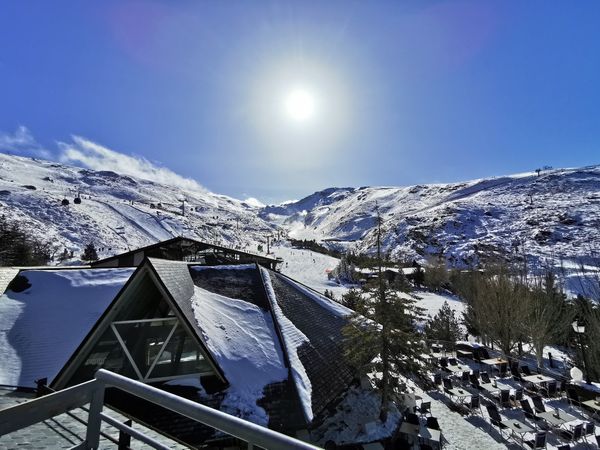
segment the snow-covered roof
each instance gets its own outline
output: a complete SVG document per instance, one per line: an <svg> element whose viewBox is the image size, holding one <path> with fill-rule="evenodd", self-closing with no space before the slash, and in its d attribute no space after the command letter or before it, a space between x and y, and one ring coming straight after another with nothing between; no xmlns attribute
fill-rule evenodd
<svg viewBox="0 0 600 450"><path fill-rule="evenodd" d="M213 402L211 406L254 422L288 432L306 428L345 393L354 377L343 357L342 331L352 311L286 277L257 265L198 267L185 262L149 258L131 277L133 269L36 270L20 272L30 285L20 292L9 291L0 298L0 353L8 362L0 367L0 384L35 386L34 380L46 376L51 383L58 373L73 373L87 358L86 349L92 348L114 317L113 311L127 311L128 302L136 302L136 294L147 283L156 283L162 298L197 338L218 379L210 395L201 385L202 398L195 394L193 400ZM130 277L130 283L117 295ZM82 354L73 355L79 347ZM144 417L149 424L153 417Z"/></svg>
<svg viewBox="0 0 600 450"><path fill-rule="evenodd" d="M0 384L25 387L34 387L36 379L47 378L51 381L66 363L131 275L134 269L84 269L74 270L64 269L62 270L22 270L19 274L21 288L8 289L0 298L0 355L2 359L0 366Z"/></svg>

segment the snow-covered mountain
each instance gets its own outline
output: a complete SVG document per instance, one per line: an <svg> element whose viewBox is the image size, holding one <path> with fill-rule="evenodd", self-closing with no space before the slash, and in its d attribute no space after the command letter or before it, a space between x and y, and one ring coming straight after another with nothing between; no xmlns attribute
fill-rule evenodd
<svg viewBox="0 0 600 450"><path fill-rule="evenodd" d="M47 242L55 243L59 251L66 248L78 254L87 242L93 241L104 257L172 237L182 235L253 251L269 235L283 227L292 238L316 240L332 248L374 251L377 206L383 219L383 247L394 258L410 260L440 254L459 265L474 263L483 257L514 252L524 253L536 257L559 257L576 260L600 252L600 166L551 170L457 183L421 185L405 187L330 188L294 202L260 208L226 196L203 191L193 191L106 171L96 171L35 159L0 154L0 213L19 222L34 235ZM182 199L185 199L185 215L182 215ZM79 193L82 203L73 202ZM60 205L65 198L70 205Z"/></svg>
<svg viewBox="0 0 600 450"><path fill-rule="evenodd" d="M34 236L45 242L52 242L60 252L66 247L77 255L88 242L93 241L103 257L181 235L234 247L256 250L256 242L266 241L266 235L272 233L274 226L257 216L258 208L229 197L208 192L183 190L179 188L122 175L108 171L95 171L36 159L0 154L0 214L18 222ZM185 199L185 215L182 215L182 199ZM74 201L79 195L82 201L78 204ZM61 205L66 198L68 205Z"/></svg>
<svg viewBox="0 0 600 450"><path fill-rule="evenodd" d="M329 189L315 193L297 202L263 208L260 214L264 219L276 222L288 229L290 237L301 239L315 239L333 248L366 251L374 249L377 206L383 219L383 248L395 258L410 259L442 254L459 265L475 263L482 257L515 252L523 252L534 257L578 259L600 251L600 165L576 169L544 170L540 174L530 173L458 183L420 185L405 187L372 187Z"/></svg>

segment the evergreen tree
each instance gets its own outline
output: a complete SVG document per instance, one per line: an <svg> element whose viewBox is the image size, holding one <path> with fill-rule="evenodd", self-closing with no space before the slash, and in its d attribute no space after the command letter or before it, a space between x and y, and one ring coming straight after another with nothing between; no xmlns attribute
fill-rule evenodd
<svg viewBox="0 0 600 450"><path fill-rule="evenodd" d="M361 293L359 290L353 288L349 290L349 291L342 295L341 302L346 307L356 311L357 308L360 301Z"/></svg>
<svg viewBox="0 0 600 450"><path fill-rule="evenodd" d="M390 404L396 394L403 390L398 378L400 374L408 377L422 375L424 366L421 357L420 338L416 331L415 322L422 314L422 310L415 305L415 301L402 296L391 285L382 274L381 245L381 218L378 212L377 245L377 278L372 280L363 287L362 295L352 297L356 304L355 313L351 318L350 324L343 330L346 337L346 356L350 364L365 374L373 372L381 373L381 377L376 386L381 396L380 420L386 421Z"/></svg>
<svg viewBox="0 0 600 450"><path fill-rule="evenodd" d="M428 339L450 342L454 342L460 339L462 334L459 320L456 317L454 312L450 307L446 300L439 311L425 327L425 333Z"/></svg>
<svg viewBox="0 0 600 450"><path fill-rule="evenodd" d="M338 282L343 283L356 283L355 274L356 269L354 264L350 262L349 255L344 254L340 259L340 261L333 271L333 276Z"/></svg>
<svg viewBox="0 0 600 450"><path fill-rule="evenodd" d="M40 241L27 235L26 231L21 228L18 223L9 223L4 216L0 216L0 266L20 266L45 265L51 259L54 252L51 245Z"/></svg>
<svg viewBox="0 0 600 450"><path fill-rule="evenodd" d="M83 261L94 261L98 260L98 255L95 246L92 241L91 242L87 244L81 257Z"/></svg>

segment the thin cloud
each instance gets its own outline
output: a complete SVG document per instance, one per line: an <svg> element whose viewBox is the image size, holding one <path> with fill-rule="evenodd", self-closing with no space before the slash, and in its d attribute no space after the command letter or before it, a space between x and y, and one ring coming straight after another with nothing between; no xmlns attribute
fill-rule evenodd
<svg viewBox="0 0 600 450"><path fill-rule="evenodd" d="M160 167L141 157L124 154L110 149L80 136L71 136L72 142L57 142L60 151L59 160L64 163L81 164L92 170L109 170L122 174L144 179L163 184L176 186L185 190L207 192L207 190L193 179L180 176L168 168Z"/></svg>
<svg viewBox="0 0 600 450"><path fill-rule="evenodd" d="M50 158L53 154L37 142L27 127L21 125L17 127L14 133L0 132L0 151L43 158Z"/></svg>

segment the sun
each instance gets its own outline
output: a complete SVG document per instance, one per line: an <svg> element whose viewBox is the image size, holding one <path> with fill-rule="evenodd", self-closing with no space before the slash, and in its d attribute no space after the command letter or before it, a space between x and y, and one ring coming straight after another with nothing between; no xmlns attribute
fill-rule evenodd
<svg viewBox="0 0 600 450"><path fill-rule="evenodd" d="M316 102L314 94L308 90L301 88L297 88L288 92L285 98L284 104L286 115L295 122L303 122L309 120L314 116L316 107Z"/></svg>

